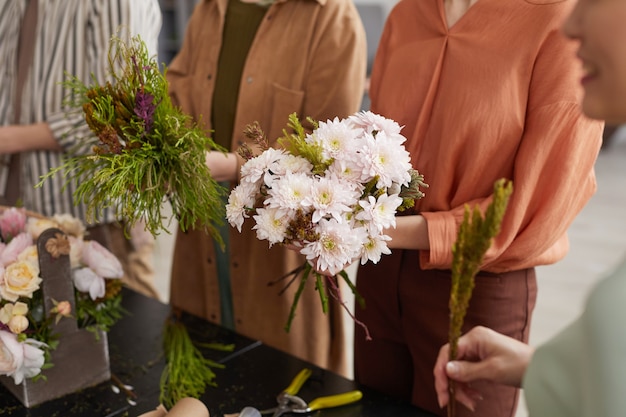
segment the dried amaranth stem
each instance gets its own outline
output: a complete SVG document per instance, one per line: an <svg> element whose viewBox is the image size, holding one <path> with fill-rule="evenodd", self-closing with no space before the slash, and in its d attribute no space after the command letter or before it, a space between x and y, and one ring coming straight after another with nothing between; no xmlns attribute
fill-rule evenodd
<svg viewBox="0 0 626 417"><path fill-rule="evenodd" d="M474 207L472 214L466 204L463 222L460 226L457 239L452 249L453 257L451 270L452 284L449 303L450 314L449 337L450 350L449 355L449 360L455 360L457 356L458 343L464 319L474 287L474 279L481 266L485 254L491 245L494 237L499 233L501 225L512 190L512 182L501 179L494 183L493 200L487 208L484 217L478 207ZM452 379L449 384L450 398L448 409L448 417L456 416L455 385Z"/></svg>

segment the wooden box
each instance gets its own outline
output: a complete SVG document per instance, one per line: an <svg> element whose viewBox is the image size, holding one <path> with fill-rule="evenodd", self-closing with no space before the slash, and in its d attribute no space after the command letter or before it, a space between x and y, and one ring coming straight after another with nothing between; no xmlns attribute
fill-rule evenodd
<svg viewBox="0 0 626 417"><path fill-rule="evenodd" d="M69 254L60 254L52 249L55 245L54 239L67 239L59 229L48 229L42 233L38 240L37 245L42 282L41 287L46 315L54 306L53 301L70 301L72 308L72 317L61 319L54 327L53 332L59 334L59 345L51 354L52 367L41 372L47 378L34 381L26 378L21 385L16 385L11 377L0 376L0 382L20 400L24 406L31 407L105 381L111 378L107 338L105 331L96 333L83 329L79 329L75 317L76 307L70 265Z"/></svg>

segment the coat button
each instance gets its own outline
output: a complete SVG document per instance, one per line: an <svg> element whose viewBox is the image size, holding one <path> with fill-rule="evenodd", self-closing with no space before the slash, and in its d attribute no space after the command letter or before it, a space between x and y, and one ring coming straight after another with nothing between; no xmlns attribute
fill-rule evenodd
<svg viewBox="0 0 626 417"><path fill-rule="evenodd" d="M246 81L247 81L248 84L252 83L253 79L253 77L249 76L251 77L248 77Z"/></svg>

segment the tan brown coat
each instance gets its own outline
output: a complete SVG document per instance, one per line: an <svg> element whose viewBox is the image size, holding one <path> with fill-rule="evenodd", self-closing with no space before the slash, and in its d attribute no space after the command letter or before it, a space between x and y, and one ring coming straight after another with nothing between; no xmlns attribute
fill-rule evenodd
<svg viewBox="0 0 626 417"><path fill-rule="evenodd" d="M279 138L291 113L323 120L346 116L358 111L362 98L366 71L366 41L363 26L352 0L277 0L267 12L249 52L242 76L231 150L235 151L245 139L242 133L248 124L257 120L270 139ZM278 295L280 286L267 287L268 282L274 280L303 263L304 259L292 252L279 247L269 249L267 241L257 241L250 219L241 234L231 228L231 251L230 268L236 331L326 368L345 374L347 369L345 338L341 308L335 303L327 315L322 313L318 294L311 279L300 301L296 316L289 334L283 330L297 285L292 285L284 295ZM174 101L197 119L202 119L209 130L213 90L227 0L203 0L197 6L190 20L182 49L167 70ZM214 322L220 323L220 305L214 248L211 239L202 231L183 232L177 234L171 285L171 304Z"/></svg>

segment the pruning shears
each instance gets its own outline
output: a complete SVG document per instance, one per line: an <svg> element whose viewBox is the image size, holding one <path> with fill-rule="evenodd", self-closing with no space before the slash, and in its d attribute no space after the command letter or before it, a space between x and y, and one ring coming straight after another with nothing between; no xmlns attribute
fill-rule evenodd
<svg viewBox="0 0 626 417"><path fill-rule="evenodd" d="M319 397L308 403L300 397L296 395L312 373L310 369L304 368L297 374L288 387L277 396L277 406L270 409L260 411L261 414L272 414L272 417L278 417L286 413L306 414L317 410L336 407L353 403L362 399L362 392L358 390L349 391L344 393L327 396Z"/></svg>

